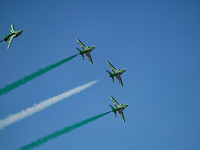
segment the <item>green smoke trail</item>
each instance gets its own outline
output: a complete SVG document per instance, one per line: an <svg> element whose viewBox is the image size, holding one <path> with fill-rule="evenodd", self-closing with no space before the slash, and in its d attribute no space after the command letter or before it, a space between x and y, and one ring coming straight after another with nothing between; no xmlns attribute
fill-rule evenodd
<svg viewBox="0 0 200 150"><path fill-rule="evenodd" d="M66 62L67 62L77 56L78 55L73 55L58 62L48 66L33 73L24 77L25 78L19 79L19 80L12 83L0 89L0 96L7 93L8 92L12 90L13 90L21 85L26 83L31 80L49 71L61 65Z"/></svg>
<svg viewBox="0 0 200 150"><path fill-rule="evenodd" d="M41 145L42 144L43 144L58 137L59 136L60 136L73 130L80 127L97 119L104 116L112 111L108 111L110 112L103 113L93 117L87 119L82 121L70 126L66 127L61 130L58 130L42 138L38 139L35 141L18 149L19 150L27 150L32 149Z"/></svg>

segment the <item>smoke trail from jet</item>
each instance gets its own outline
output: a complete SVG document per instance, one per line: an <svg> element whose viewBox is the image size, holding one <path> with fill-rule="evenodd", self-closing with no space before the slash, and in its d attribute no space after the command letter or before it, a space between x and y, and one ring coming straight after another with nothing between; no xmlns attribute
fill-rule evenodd
<svg viewBox="0 0 200 150"><path fill-rule="evenodd" d="M7 117L3 119L0 120L0 130L1 130L10 125L21 120L30 116L34 114L35 113L39 112L48 107L52 105L58 103L56 102L62 101L62 100L80 92L90 87L99 81L100 80L96 80L75 88L71 90L65 92L59 95L52 97L37 104L34 104L33 106L19 112L15 114L11 114Z"/></svg>
<svg viewBox="0 0 200 150"><path fill-rule="evenodd" d="M78 54L71 56L60 61L56 63L50 65L33 73L24 77L25 78L19 79L19 80L12 83L0 89L0 96L7 93L8 92L12 90L13 90L21 85L26 83L31 80L49 71L63 64L64 63L65 63L77 56Z"/></svg>
<svg viewBox="0 0 200 150"><path fill-rule="evenodd" d="M111 112L110 110L109 112L103 113L93 117L87 119L82 121L70 126L64 128L60 130L58 130L44 137L38 139L33 142L18 149L19 150L28 150L32 149L36 147L38 147L42 144L43 144L60 136L67 133L84 125L104 116Z"/></svg>

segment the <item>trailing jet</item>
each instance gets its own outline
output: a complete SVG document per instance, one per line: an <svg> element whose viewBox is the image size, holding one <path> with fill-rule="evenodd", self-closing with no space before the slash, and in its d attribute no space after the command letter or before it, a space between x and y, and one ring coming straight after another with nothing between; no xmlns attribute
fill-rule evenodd
<svg viewBox="0 0 200 150"><path fill-rule="evenodd" d="M87 48L78 38L77 40L82 48L83 50L82 52L78 47L77 50L79 50L80 53L78 54L81 54L83 59L84 59L84 54L85 52L87 56L91 63L92 65L93 63L90 53L95 47L96 46L90 46L92 47L87 46Z"/></svg>
<svg viewBox="0 0 200 150"><path fill-rule="evenodd" d="M115 105L116 107L115 109L113 106L109 105L112 109L112 110L115 114L115 118L116 116L116 112L118 111L124 123L125 121L125 119L123 114L123 110L127 107L128 107L128 104L123 104L125 105L121 104L117 104L119 103L111 96L110 97Z"/></svg>
<svg viewBox="0 0 200 150"><path fill-rule="evenodd" d="M13 40L13 38L17 37L22 34L23 30L16 31L14 30L14 26L15 25L11 24L10 34L8 36L4 35L4 40L3 38L4 44L2 45L5 45L6 41L8 41L8 45L7 49L9 49L11 44Z"/></svg>
<svg viewBox="0 0 200 150"><path fill-rule="evenodd" d="M123 69L119 70L121 69L116 69L108 60L107 62L108 64L113 72L114 73L112 73L107 70L106 70L110 75L110 76L112 79L114 83L114 76L116 76L116 77L123 88L123 84L120 76L124 71L125 73L126 69Z"/></svg>

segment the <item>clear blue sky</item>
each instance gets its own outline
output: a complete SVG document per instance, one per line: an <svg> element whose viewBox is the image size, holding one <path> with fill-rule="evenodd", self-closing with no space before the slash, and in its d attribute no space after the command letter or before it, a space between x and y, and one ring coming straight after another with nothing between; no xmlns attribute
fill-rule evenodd
<svg viewBox="0 0 200 150"><path fill-rule="evenodd" d="M76 47L80 47L75 38L79 38L87 46L95 45L96 47L91 54L94 64L90 64L88 59L84 60L79 56L59 67L0 97L0 120L12 113L13 114L51 97L96 79L102 79L99 83L36 114L21 121L11 125L0 132L0 149L7 150L21 147L35 140L62 128L88 118L110 110L109 104L113 104L110 98L111 94L119 103L126 103L130 105L123 111L127 122L123 123L119 115L115 119L114 114L109 114L95 121L57 138L37 148L39 150L52 150L56 149L63 150L70 149L77 150L81 149L94 150L110 149L161 150L177 150L200 149L200 129L200 68L200 4L199 0L167 1L138 1L134 0L120 1L103 1L83 1L79 0L69 1L44 1L2 1L0 7L0 36L2 40L4 34L9 34L10 26L12 22L17 30L24 29L22 35L13 40L11 47L7 51L7 44L0 47L0 87L7 85L46 66L78 53ZM113 83L105 69L111 70L105 61L109 61L117 68L126 68L127 70L122 76L124 87L120 86L117 80Z"/></svg>

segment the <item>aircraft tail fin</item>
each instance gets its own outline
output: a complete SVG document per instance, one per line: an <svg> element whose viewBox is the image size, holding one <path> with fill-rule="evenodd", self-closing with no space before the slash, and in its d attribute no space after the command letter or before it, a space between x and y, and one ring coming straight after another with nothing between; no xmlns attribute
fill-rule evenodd
<svg viewBox="0 0 200 150"><path fill-rule="evenodd" d="M81 54L83 59L84 59L84 54L80 52L82 52L79 48L75 48L81 53L78 54Z"/></svg>
<svg viewBox="0 0 200 150"><path fill-rule="evenodd" d="M112 105L108 105L112 108L113 113L114 111L115 117L117 116L116 111L115 111L113 106Z"/></svg>
<svg viewBox="0 0 200 150"><path fill-rule="evenodd" d="M111 77L113 82L114 82L114 76L111 76L111 75L112 73L107 70L106 71L110 74L110 78Z"/></svg>

